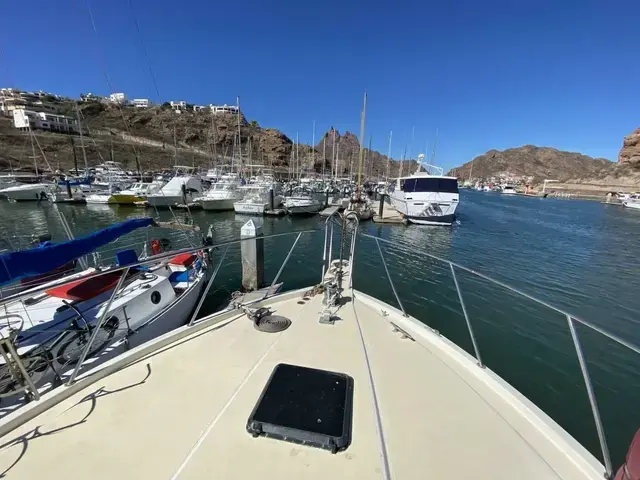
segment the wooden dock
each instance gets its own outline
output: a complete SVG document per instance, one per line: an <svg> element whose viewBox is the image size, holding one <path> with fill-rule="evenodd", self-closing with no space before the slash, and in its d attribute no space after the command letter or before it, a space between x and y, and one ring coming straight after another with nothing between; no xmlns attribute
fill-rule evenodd
<svg viewBox="0 0 640 480"><path fill-rule="evenodd" d="M373 220L375 223L404 224L404 219L401 213L399 212L387 202L383 202L382 215L379 215L379 204L375 206Z"/></svg>
<svg viewBox="0 0 640 480"><path fill-rule="evenodd" d="M334 214L339 210L339 206L335 205L326 208L320 212L320 216L327 217L328 217Z"/></svg>

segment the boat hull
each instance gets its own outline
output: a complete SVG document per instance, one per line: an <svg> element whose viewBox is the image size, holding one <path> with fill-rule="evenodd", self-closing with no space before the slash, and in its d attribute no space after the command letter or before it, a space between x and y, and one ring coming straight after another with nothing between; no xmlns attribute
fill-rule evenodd
<svg viewBox="0 0 640 480"><path fill-rule="evenodd" d="M47 194L49 189L47 185L39 184L31 185L12 187L0 191L0 194L13 201L39 201L47 199Z"/></svg>
<svg viewBox="0 0 640 480"><path fill-rule="evenodd" d="M147 200L150 206L161 208L168 208L180 203L180 204L184 203L183 195L159 195L153 195L148 197ZM191 202L191 199L188 198L187 204Z"/></svg>
<svg viewBox="0 0 640 480"><path fill-rule="evenodd" d="M267 203L253 203L237 202L232 205L234 210L237 214L260 215L264 215L265 210L267 207Z"/></svg>
<svg viewBox="0 0 640 480"><path fill-rule="evenodd" d="M624 203L623 201L623 206L627 208L636 209L640 210L640 202L635 202L625 201Z"/></svg>
<svg viewBox="0 0 640 480"><path fill-rule="evenodd" d="M450 215L430 216L405 216L408 222L420 225L434 225L451 226L455 221L456 217L455 213Z"/></svg>
<svg viewBox="0 0 640 480"><path fill-rule="evenodd" d="M112 203L116 204L125 205L133 205L137 202L143 201L146 199L138 195L130 194L112 194Z"/></svg>
<svg viewBox="0 0 640 480"><path fill-rule="evenodd" d="M211 211L229 211L234 210L234 203L239 201L239 199L210 199L202 198L198 199L196 203L200 204L204 210Z"/></svg>

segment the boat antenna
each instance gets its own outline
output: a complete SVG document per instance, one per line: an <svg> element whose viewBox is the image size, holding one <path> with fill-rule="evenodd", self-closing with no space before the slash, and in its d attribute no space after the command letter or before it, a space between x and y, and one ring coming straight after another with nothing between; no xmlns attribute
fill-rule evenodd
<svg viewBox="0 0 640 480"><path fill-rule="evenodd" d="M409 160L409 168L411 168L411 162L413 161L412 154L412 146L414 141L415 133L415 126L413 126L412 129L411 141L409 145L409 150L408 154Z"/></svg>
<svg viewBox="0 0 640 480"><path fill-rule="evenodd" d="M435 165L436 153L438 143L439 135L439 128L436 129L436 134L434 143L433 145L431 162L429 162L433 165Z"/></svg>
<svg viewBox="0 0 640 480"><path fill-rule="evenodd" d="M363 109L361 115L360 141L359 139L360 147L359 158L358 179L358 185L361 185L362 181L362 170L364 158L364 144L366 121L367 92L365 90L364 97L364 102Z"/></svg>

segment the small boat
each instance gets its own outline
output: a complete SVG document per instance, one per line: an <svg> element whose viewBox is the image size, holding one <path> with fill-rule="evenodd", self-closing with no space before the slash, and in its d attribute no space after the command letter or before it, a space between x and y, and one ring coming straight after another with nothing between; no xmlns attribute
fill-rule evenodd
<svg viewBox="0 0 640 480"><path fill-rule="evenodd" d="M233 208L236 213L240 214L257 215L261 216L269 208L271 189L274 197L273 204L274 209L279 208L282 203L282 197L278 192L275 185L271 184L252 184L241 187L240 191L245 192L244 198L240 201L234 203Z"/></svg>
<svg viewBox="0 0 640 480"><path fill-rule="evenodd" d="M204 210L215 211L227 211L234 210L234 203L242 200L244 196L238 189L236 183L227 182L213 183L211 188L203 195L194 199L193 201L201 206Z"/></svg>
<svg viewBox="0 0 640 480"><path fill-rule="evenodd" d="M187 204L192 203L194 199L202 194L202 184L200 179L194 176L186 175L188 176L175 176L164 186L156 193L148 195L146 199L150 206L158 208L166 208L171 207L177 204Z"/></svg>
<svg viewBox="0 0 640 480"><path fill-rule="evenodd" d="M15 201L36 201L47 200L47 194L51 189L53 185L46 183L38 183L34 184L22 184L13 186L0 190L0 195L5 197L10 200Z"/></svg>
<svg viewBox="0 0 640 480"><path fill-rule="evenodd" d="M96 193L85 196L85 202L88 204L114 204L116 203L113 197L113 194L109 193Z"/></svg>
<svg viewBox="0 0 640 480"><path fill-rule="evenodd" d="M135 205L136 202L144 202L148 196L159 192L164 185L164 182L160 181L154 181L149 183L141 182L133 184L131 188L125 189L119 192L115 192L112 196L112 203L123 205Z"/></svg>
<svg viewBox="0 0 640 480"><path fill-rule="evenodd" d="M505 195L514 195L517 193L515 187L511 185L506 185L502 187L502 191L501 193Z"/></svg>
<svg viewBox="0 0 640 480"><path fill-rule="evenodd" d="M326 197L325 193L314 193L304 187L299 187L294 189L291 196L285 197L284 203L284 207L289 214L294 215L306 215L315 214L324 208L324 201L320 200L321 197Z"/></svg>
<svg viewBox="0 0 640 480"><path fill-rule="evenodd" d="M640 209L640 194L631 194L626 198L622 201L622 205L627 208L636 209Z"/></svg>

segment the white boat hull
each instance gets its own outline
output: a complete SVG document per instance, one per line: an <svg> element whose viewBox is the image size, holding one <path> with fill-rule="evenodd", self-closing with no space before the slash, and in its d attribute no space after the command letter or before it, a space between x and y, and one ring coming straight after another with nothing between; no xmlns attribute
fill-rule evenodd
<svg viewBox="0 0 640 480"><path fill-rule="evenodd" d="M150 206L157 207L163 207L165 208L172 207L177 204L181 204L185 202L182 195L167 195L158 194L147 197L147 201ZM190 196L187 196L187 203L191 203Z"/></svg>
<svg viewBox="0 0 640 480"><path fill-rule="evenodd" d="M233 204L233 208L236 213L241 214L259 215L263 215L267 207L267 203L253 203L237 202Z"/></svg>
<svg viewBox="0 0 640 480"><path fill-rule="evenodd" d="M202 206L204 210L213 211L227 211L234 210L234 204L240 200L231 198L227 199L209 199L201 197L195 201Z"/></svg>
<svg viewBox="0 0 640 480"><path fill-rule="evenodd" d="M640 211L640 202L628 201L624 201L623 204L624 207L634 209L639 209Z"/></svg>
<svg viewBox="0 0 640 480"><path fill-rule="evenodd" d="M46 184L34 184L32 185L20 185L0 190L0 195L6 196L9 200L18 201L33 201L46 200L50 186Z"/></svg>

